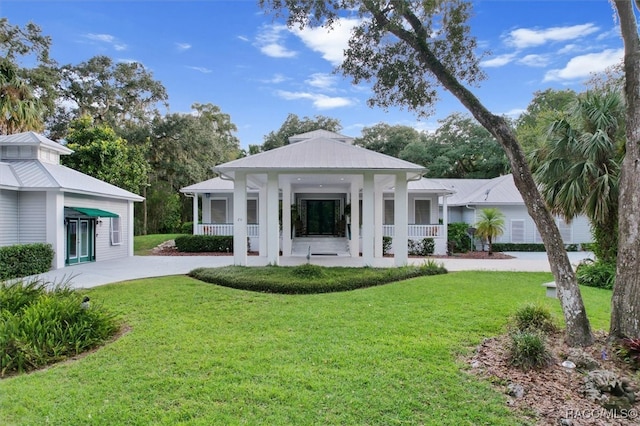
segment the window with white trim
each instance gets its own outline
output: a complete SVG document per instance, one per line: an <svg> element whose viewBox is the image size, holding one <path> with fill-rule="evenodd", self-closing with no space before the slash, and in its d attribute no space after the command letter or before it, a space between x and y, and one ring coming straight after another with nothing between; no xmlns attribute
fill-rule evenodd
<svg viewBox="0 0 640 426"><path fill-rule="evenodd" d="M525 221L521 219L511 219L511 228L510 232L511 236L511 243L525 243Z"/></svg>
<svg viewBox="0 0 640 426"><path fill-rule="evenodd" d="M110 237L111 245L122 245L121 230L121 222L120 217L112 217L110 221Z"/></svg>
<svg viewBox="0 0 640 426"><path fill-rule="evenodd" d="M257 224L258 222L258 200L254 199L248 199L247 202L247 224Z"/></svg>
<svg viewBox="0 0 640 426"><path fill-rule="evenodd" d="M387 225L393 225L394 223L394 200L388 199L384 201L384 224Z"/></svg>
<svg viewBox="0 0 640 426"><path fill-rule="evenodd" d="M427 199L416 199L414 205L415 209L414 214L414 224L418 224L425 225L431 224L430 216L431 214L431 200Z"/></svg>
<svg viewBox="0 0 640 426"><path fill-rule="evenodd" d="M227 199L211 199L211 223L223 224L227 222Z"/></svg>

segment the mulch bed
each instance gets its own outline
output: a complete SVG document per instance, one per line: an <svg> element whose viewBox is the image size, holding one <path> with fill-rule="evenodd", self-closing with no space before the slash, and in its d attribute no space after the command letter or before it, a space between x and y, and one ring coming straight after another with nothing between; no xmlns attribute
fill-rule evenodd
<svg viewBox="0 0 640 426"><path fill-rule="evenodd" d="M571 349L565 344L563 333L556 333L548 338L548 347L553 355L553 362L550 366L537 370L524 371L510 365L508 351L509 336L505 335L484 340L470 359L465 360L470 366L471 373L488 380L500 391L507 395L506 404L519 415L538 425L569 425L573 426L592 425L623 425L640 424L639 410L636 405L626 413L615 413L605 409L600 405L585 398L583 394L584 383L582 373L575 371L569 374L561 365ZM596 337L596 343L584 351L600 363L600 368L612 371L620 377L637 378L628 365L618 360L614 352L607 343L605 333L598 333ZM520 397L509 395L508 385L517 384L524 388L524 395ZM602 360L603 350L607 353L606 360Z"/></svg>

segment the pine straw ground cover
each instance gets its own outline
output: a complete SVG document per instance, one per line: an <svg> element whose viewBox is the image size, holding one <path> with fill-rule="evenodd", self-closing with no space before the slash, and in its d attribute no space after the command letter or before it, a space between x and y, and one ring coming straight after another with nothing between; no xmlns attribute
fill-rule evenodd
<svg viewBox="0 0 640 426"><path fill-rule="evenodd" d="M537 301L548 306L559 318L558 300L545 298L541 283L551 280L550 273L460 272L414 279L347 292L306 295L265 294L222 287L182 276L147 279L98 287L87 291L92 300L119 314L131 330L116 341L76 361L58 364L41 371L0 380L0 424L15 425L68 424L240 424L263 425L286 424L347 424L508 425L536 423L537 418L526 417L507 408L507 396L489 380L472 374L467 360L482 341L505 332L510 316L523 304ZM609 315L610 291L583 289L584 300L595 328L606 329Z"/></svg>

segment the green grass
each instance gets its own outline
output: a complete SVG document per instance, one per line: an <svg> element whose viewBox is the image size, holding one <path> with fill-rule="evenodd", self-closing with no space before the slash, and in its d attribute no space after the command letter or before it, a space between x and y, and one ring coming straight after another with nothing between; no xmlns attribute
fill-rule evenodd
<svg viewBox="0 0 640 426"><path fill-rule="evenodd" d="M167 424L331 425L356 424L511 425L524 423L506 409L505 396L492 389L491 385L468 374L459 356L469 353L483 338L502 333L516 309L527 302L547 305L560 320L558 300L546 298L540 284L551 280L550 273L461 272L415 279L348 292L307 295L281 295L243 291L207 284L182 276L149 279L98 287L89 291L91 299L118 313L132 329L119 340L81 359L27 375L0 380L0 425L80 424ZM583 294L594 328L607 328L611 291L583 287Z"/></svg>
<svg viewBox="0 0 640 426"><path fill-rule="evenodd" d="M183 234L153 234L149 235L140 235L134 237L134 255L149 255L152 249L164 242L174 239Z"/></svg>

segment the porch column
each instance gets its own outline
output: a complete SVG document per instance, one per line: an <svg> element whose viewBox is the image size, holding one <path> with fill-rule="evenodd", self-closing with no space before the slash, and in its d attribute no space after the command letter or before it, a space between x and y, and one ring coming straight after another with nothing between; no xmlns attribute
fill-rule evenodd
<svg viewBox="0 0 640 426"><path fill-rule="evenodd" d="M383 258L383 218L384 214L383 203L383 195L382 186L379 184L375 184L375 178L374 181L374 248L374 256L377 258Z"/></svg>
<svg viewBox="0 0 640 426"><path fill-rule="evenodd" d="M440 237L443 238L445 242L445 250L449 251L448 250L448 196L449 195L445 194L441 197L443 197L443 204L442 223L443 235Z"/></svg>
<svg viewBox="0 0 640 426"><path fill-rule="evenodd" d="M280 227L279 223L278 200L279 202L278 181L278 176L276 172L269 172L267 180L267 216L268 220L267 237L267 260L268 264L277 265L279 264L279 231Z"/></svg>
<svg viewBox="0 0 640 426"><path fill-rule="evenodd" d="M407 264L408 260L408 185L405 173L398 173L395 178L394 207L394 235L393 242L395 266L403 266Z"/></svg>
<svg viewBox="0 0 640 426"><path fill-rule="evenodd" d="M247 261L247 189L246 172L237 171L234 178L233 209L234 255L234 265L247 266Z"/></svg>
<svg viewBox="0 0 640 426"><path fill-rule="evenodd" d="M192 210L193 214L193 235L197 235L198 233L199 214L198 203L198 193L194 193L193 196L193 206Z"/></svg>
<svg viewBox="0 0 640 426"><path fill-rule="evenodd" d="M355 182L351 181L351 199L350 203L351 207L351 213L350 217L351 227L351 234L350 247L351 257L355 257L358 258L360 254L360 235L359 222L360 218L359 205L359 189L360 187L359 182Z"/></svg>
<svg viewBox="0 0 640 426"><path fill-rule="evenodd" d="M363 259L364 266L372 266L374 259L374 186L374 176L372 172L364 172L363 191L363 209L362 228L363 232L362 241L363 245L362 249Z"/></svg>
<svg viewBox="0 0 640 426"><path fill-rule="evenodd" d="M291 213L291 207L292 203L291 196L291 183L287 181L283 183L282 208L283 211L282 216L282 248L283 256L290 256L292 248L292 240L291 236L292 232Z"/></svg>
<svg viewBox="0 0 640 426"><path fill-rule="evenodd" d="M66 237L64 219L64 194L59 192L46 191L46 242L51 245L54 252L52 263L52 269L59 269L65 266L66 253L65 249L66 245L65 243Z"/></svg>
<svg viewBox="0 0 640 426"><path fill-rule="evenodd" d="M202 210L202 223L210 223L212 222L211 215L211 194L209 193L205 193L204 195L203 193Z"/></svg>
<svg viewBox="0 0 640 426"><path fill-rule="evenodd" d="M259 233L258 252L261 257L267 257L267 234L268 226L267 203L267 190L266 186L259 188L258 211L259 209Z"/></svg>
<svg viewBox="0 0 640 426"><path fill-rule="evenodd" d="M135 223L134 218L134 201L128 201L127 209L128 211L127 236L128 244L127 251L129 256L134 256L134 234L135 236L134 227Z"/></svg>

